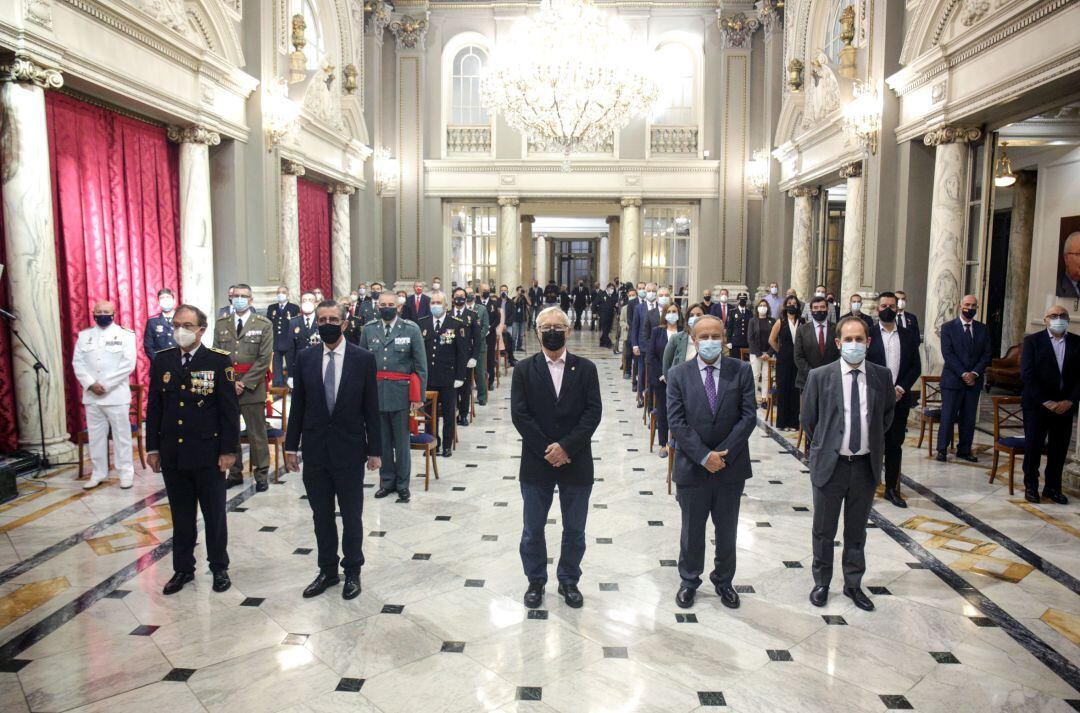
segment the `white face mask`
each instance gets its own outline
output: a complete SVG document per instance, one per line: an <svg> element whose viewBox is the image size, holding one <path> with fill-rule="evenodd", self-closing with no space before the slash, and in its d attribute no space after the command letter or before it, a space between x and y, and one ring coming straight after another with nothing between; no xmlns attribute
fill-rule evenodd
<svg viewBox="0 0 1080 713"><path fill-rule="evenodd" d="M436 282L432 284L432 288L435 292L441 289L441 283Z"/></svg>
<svg viewBox="0 0 1080 713"><path fill-rule="evenodd" d="M174 330L173 334L175 342L183 349L187 349L194 345L197 339L197 334L196 332L186 328L178 328Z"/></svg>
<svg viewBox="0 0 1080 713"><path fill-rule="evenodd" d="M288 299L287 293L277 293L277 302L280 304L285 304Z"/></svg>
<svg viewBox="0 0 1080 713"><path fill-rule="evenodd" d="M897 302L897 306L898 310L904 310L906 306L906 300L901 298Z"/></svg>
<svg viewBox="0 0 1080 713"><path fill-rule="evenodd" d="M771 295L776 295L778 292L778 288L774 286L775 287L770 287L769 291Z"/></svg>
<svg viewBox="0 0 1080 713"><path fill-rule="evenodd" d="M359 295L356 293L354 293L350 295L350 302L352 303L356 303L359 299Z"/></svg>
<svg viewBox="0 0 1080 713"><path fill-rule="evenodd" d="M659 296L658 301L659 305L663 307L668 305L671 301L671 297L664 295L666 296Z"/></svg>
<svg viewBox="0 0 1080 713"><path fill-rule="evenodd" d="M760 306L757 308L757 312L760 317L765 317L768 313L768 307L764 306Z"/></svg>
<svg viewBox="0 0 1080 713"><path fill-rule="evenodd" d="M159 299L159 306L163 312L170 312L174 309L175 305L175 300L171 297L164 296Z"/></svg>
<svg viewBox="0 0 1080 713"><path fill-rule="evenodd" d="M406 298L402 296L398 296L396 302L398 306L404 305L406 301Z"/></svg>
<svg viewBox="0 0 1080 713"><path fill-rule="evenodd" d="M728 295L719 295L719 300L722 304L726 304L728 300Z"/></svg>
<svg viewBox="0 0 1080 713"><path fill-rule="evenodd" d="M301 310L303 314L308 315L312 314L315 310L315 303L308 301L304 301L301 305Z"/></svg>
<svg viewBox="0 0 1080 713"><path fill-rule="evenodd" d="M677 324L679 317L677 313L672 312L665 314L665 319L669 324L673 325Z"/></svg>
<svg viewBox="0 0 1080 713"><path fill-rule="evenodd" d="M815 297L818 298L823 298L827 295L823 292L818 291L820 292L815 292Z"/></svg>
<svg viewBox="0 0 1080 713"><path fill-rule="evenodd" d="M862 302L851 303L851 310L852 314L859 314L862 310Z"/></svg>

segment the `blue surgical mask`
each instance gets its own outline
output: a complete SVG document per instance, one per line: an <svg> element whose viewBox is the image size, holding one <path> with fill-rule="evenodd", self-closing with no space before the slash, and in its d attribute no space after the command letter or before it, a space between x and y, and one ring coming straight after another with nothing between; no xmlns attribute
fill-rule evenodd
<svg viewBox="0 0 1080 713"><path fill-rule="evenodd" d="M436 318L441 318L445 313L445 307L441 304L432 304L430 307L431 314Z"/></svg>
<svg viewBox="0 0 1080 713"><path fill-rule="evenodd" d="M288 300L288 295L285 293L277 293L277 300L279 304L285 304Z"/></svg>
<svg viewBox="0 0 1080 713"><path fill-rule="evenodd" d="M1066 318L1051 318L1049 322L1049 328L1051 332L1058 335L1063 334L1067 331L1069 322Z"/></svg>
<svg viewBox="0 0 1080 713"><path fill-rule="evenodd" d="M689 317L687 324L688 328L691 330L699 318L698 314L693 316Z"/></svg>
<svg viewBox="0 0 1080 713"><path fill-rule="evenodd" d="M671 300L670 296L661 296L658 298L658 302L661 307L665 307L670 304Z"/></svg>
<svg viewBox="0 0 1080 713"><path fill-rule="evenodd" d="M234 309L238 312L243 312L247 310L249 306L249 298L245 297L238 296L233 298L233 305Z"/></svg>
<svg viewBox="0 0 1080 713"><path fill-rule="evenodd" d="M697 350L704 361L711 362L721 356L723 348L723 341L718 339L703 339L698 341L697 346Z"/></svg>
<svg viewBox="0 0 1080 713"><path fill-rule="evenodd" d="M670 324L676 324L679 319L679 315L676 313L666 313L665 316L665 320Z"/></svg>
<svg viewBox="0 0 1080 713"><path fill-rule="evenodd" d="M848 364L855 365L859 364L864 360L866 352L866 344L861 342L844 342L841 346L841 356Z"/></svg>
<svg viewBox="0 0 1080 713"><path fill-rule="evenodd" d="M646 294L646 300L650 302L655 301L656 299L656 293L653 291L647 291Z"/></svg>

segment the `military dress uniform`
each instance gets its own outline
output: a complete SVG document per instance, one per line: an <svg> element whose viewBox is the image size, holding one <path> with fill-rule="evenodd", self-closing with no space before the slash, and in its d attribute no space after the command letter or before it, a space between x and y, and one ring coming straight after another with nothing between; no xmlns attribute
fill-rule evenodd
<svg viewBox="0 0 1080 713"><path fill-rule="evenodd" d="M360 317L353 314L349 314L343 327L343 334L347 341L358 346L360 342L362 329L365 323L361 321Z"/></svg>
<svg viewBox="0 0 1080 713"><path fill-rule="evenodd" d="M487 362L488 346L488 336L493 334L491 324L491 316L489 311L480 301L474 303L477 316L479 330L478 347L478 358L474 373L475 382L477 393L476 398L479 405L486 405L488 390L488 366Z"/></svg>
<svg viewBox="0 0 1080 713"><path fill-rule="evenodd" d="M382 490L408 492L411 472L410 437L408 422L410 406L408 375L415 373L419 377L421 398L427 386L427 357L420 328L413 322L397 317L389 326L382 320L374 320L363 327L360 346L372 352L376 359L379 401L382 462L380 473ZM406 375L404 379L398 380L392 374Z"/></svg>
<svg viewBox="0 0 1080 713"><path fill-rule="evenodd" d="M424 342L428 366L428 389L438 391L438 414L442 417L441 444L444 456L449 454L455 431L455 418L457 411L457 387L454 382L466 382L466 364L469 357L469 339L463 322L446 313L438 320L432 314L421 318L418 323Z"/></svg>
<svg viewBox="0 0 1080 713"><path fill-rule="evenodd" d="M239 454L239 404L234 385L236 374L230 353L200 345L189 356L176 347L160 352L151 366L146 417L146 434L148 453L158 453L173 520L173 567L175 572L193 574L195 570L194 548L197 536L197 508L202 508L208 560L211 571L218 572L228 568L225 487L225 476L218 468L219 455Z"/></svg>
<svg viewBox="0 0 1080 713"><path fill-rule="evenodd" d="M275 302L267 308L266 316L273 325L273 354L272 369L274 386L284 386L287 378L287 370L291 365L288 358L292 345L292 336L289 328L291 319L301 314L299 306L290 302L283 304Z"/></svg>
<svg viewBox="0 0 1080 713"><path fill-rule="evenodd" d="M273 348L273 325L267 318L249 311L241 331L237 331L237 318L236 314L218 319L215 326L214 347L232 355L237 378L244 386L244 391L239 397L240 412L243 417L250 448L249 453L255 478L258 484L267 483L269 463L266 416L266 375L271 363ZM236 450L236 462L230 470L227 486L242 483L243 463L238 434Z"/></svg>
<svg viewBox="0 0 1080 713"><path fill-rule="evenodd" d="M748 338L748 328L751 317L751 311L747 308L734 307L729 309L728 320L726 327L728 341L730 345L730 355L735 358L739 358L741 349L747 349L749 345Z"/></svg>
<svg viewBox="0 0 1080 713"><path fill-rule="evenodd" d="M377 308L374 300L370 297L366 297L350 307L350 314L360 320L361 325L365 325L376 317L377 313Z"/></svg>
<svg viewBox="0 0 1080 713"><path fill-rule="evenodd" d="M475 364L480 364L480 347L481 339L479 317L476 312L467 308L455 306L450 314L456 319L462 322L465 332L466 366L464 383L457 391L458 424L468 425L472 390L475 379L476 367L468 368L468 360L473 359Z"/></svg>
<svg viewBox="0 0 1080 713"><path fill-rule="evenodd" d="M143 342L143 350L152 363L158 352L176 346L173 335L172 317L161 313L148 319L144 327Z"/></svg>
<svg viewBox="0 0 1080 713"><path fill-rule="evenodd" d="M311 346L318 346L321 342L314 314L308 315L302 315L295 317L290 320L288 329L291 336L291 344L287 360L288 365L296 362L299 352Z"/></svg>
<svg viewBox="0 0 1080 713"><path fill-rule="evenodd" d="M480 302L477 306L478 310L486 309L488 318L488 329L486 333L485 389L481 404L485 404L487 399L487 391L494 388L500 346L497 331L502 319L499 299L491 297L486 304Z"/></svg>

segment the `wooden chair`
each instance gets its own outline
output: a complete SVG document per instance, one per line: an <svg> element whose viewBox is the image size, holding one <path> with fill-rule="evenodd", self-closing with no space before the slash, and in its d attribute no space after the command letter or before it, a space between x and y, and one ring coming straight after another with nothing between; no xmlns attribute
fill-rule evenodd
<svg viewBox="0 0 1080 713"><path fill-rule="evenodd" d="M137 451L141 467L145 470L147 466L145 461L146 455L142 425L144 420L144 416L142 407L144 388L141 384L130 384L132 399L128 414L133 421L131 425L131 434L135 438ZM89 444L88 430L84 429L76 435L76 443L78 447L78 469L76 479L85 479L84 470L84 447ZM110 469L112 462L110 456Z"/></svg>
<svg viewBox="0 0 1080 713"><path fill-rule="evenodd" d="M917 448L922 448L925 432L929 430L929 448L928 453L929 457L934 457L934 427L941 422L942 404L942 397L940 383L940 376L925 375L920 377L920 405L918 411L918 415L920 422L920 433Z"/></svg>
<svg viewBox="0 0 1080 713"><path fill-rule="evenodd" d="M766 355L761 358L766 367L766 411L765 418L766 422L775 425L775 399L776 395L775 374L775 359Z"/></svg>
<svg viewBox="0 0 1080 713"><path fill-rule="evenodd" d="M989 483L993 484L998 469L999 453L1006 453L1009 457L1008 472L1009 494L1014 495L1014 470L1016 456L1025 454L1024 422L1020 396L992 396L994 408L994 439L992 467L989 472ZM1019 430L1020 435L1007 435L1007 432Z"/></svg>
<svg viewBox="0 0 1080 713"><path fill-rule="evenodd" d="M437 460L438 391L425 391L425 406L423 412L413 414L424 423L423 432L410 436L410 449L414 451L424 451L425 469L424 473L425 485L425 491L428 491L431 471L434 471L435 479L439 479Z"/></svg>
<svg viewBox="0 0 1080 713"><path fill-rule="evenodd" d="M270 413L267 417L267 443L273 452L274 464L273 483L280 483L281 462L284 458L285 435L287 428L287 402L290 391L287 386L267 386L267 392L271 400ZM246 427L240 434L240 445L251 445ZM281 419L281 428L271 427L270 419ZM250 456L247 461L249 472L253 472L254 466ZM280 407L276 405L280 398Z"/></svg>

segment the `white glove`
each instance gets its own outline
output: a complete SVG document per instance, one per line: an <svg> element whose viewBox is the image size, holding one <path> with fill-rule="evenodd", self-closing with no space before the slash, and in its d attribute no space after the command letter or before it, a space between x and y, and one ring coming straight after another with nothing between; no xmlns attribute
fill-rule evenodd
<svg viewBox="0 0 1080 713"><path fill-rule="evenodd" d="M633 353L636 357L640 355L640 348L636 346L634 347L633 348Z"/></svg>
<svg viewBox="0 0 1080 713"><path fill-rule="evenodd" d="M474 358L470 358L467 362L467 368L473 368L477 365L477 360Z"/></svg>
<svg viewBox="0 0 1080 713"><path fill-rule="evenodd" d="M287 384L288 388L292 389L293 387L293 378L288 376L287 380Z"/></svg>
<svg viewBox="0 0 1080 713"><path fill-rule="evenodd" d="M462 380L455 380L454 383L454 388L456 389L460 388L466 383Z"/></svg>

